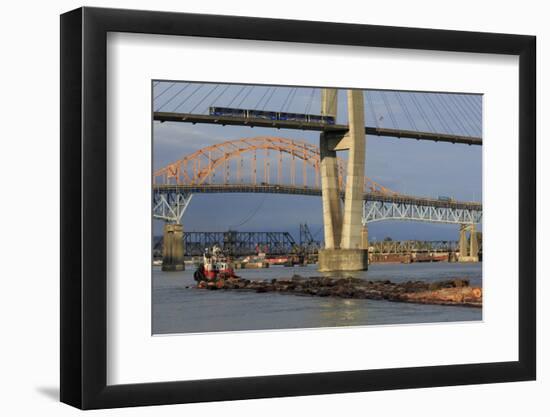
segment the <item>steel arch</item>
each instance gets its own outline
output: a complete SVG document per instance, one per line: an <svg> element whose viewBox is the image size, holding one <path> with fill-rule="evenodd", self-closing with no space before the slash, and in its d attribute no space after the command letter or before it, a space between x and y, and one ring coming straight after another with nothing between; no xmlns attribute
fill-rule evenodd
<svg viewBox="0 0 550 417"><path fill-rule="evenodd" d="M308 142L279 137L265 136L231 140L203 148L172 163L154 172L153 177L155 185L200 185L211 182L214 173L221 168L226 168L223 174L225 179L231 176L227 169L234 169L226 164L233 160L242 160L243 154L252 154L254 159L247 176L253 178L252 184L257 184L257 167L255 163L257 152L262 150L279 152L279 158L283 153L292 160L301 160L304 168L307 165L313 168L316 181L320 178L320 154L319 147ZM391 195L398 194L367 177L365 177L365 191L376 192ZM340 187L344 188L345 170L345 161L338 157ZM264 165L264 177L262 183L272 183L270 172L266 172L273 167ZM280 170L280 165L277 165L277 184L284 185ZM240 172L237 165L237 178L244 178L246 173ZM296 185L295 177L291 176L291 185ZM307 176L303 175L304 186L308 186L306 182Z"/></svg>

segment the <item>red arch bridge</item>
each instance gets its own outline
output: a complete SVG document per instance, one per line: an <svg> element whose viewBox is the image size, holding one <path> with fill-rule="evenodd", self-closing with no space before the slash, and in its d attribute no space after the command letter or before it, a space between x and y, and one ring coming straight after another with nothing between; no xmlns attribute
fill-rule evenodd
<svg viewBox="0 0 550 417"><path fill-rule="evenodd" d="M321 196L320 177L320 152L318 147L307 142L278 137L261 136L228 141L200 149L154 172L153 179L153 217L170 223L180 223L193 195L199 193L265 193ZM362 220L363 226L370 222L385 220L405 220L457 224L476 224L482 222L482 205L478 202L465 202L449 199L416 197L395 192L368 178L364 179L363 213ZM338 163L340 193L342 197L345 186L345 162L340 159Z"/></svg>

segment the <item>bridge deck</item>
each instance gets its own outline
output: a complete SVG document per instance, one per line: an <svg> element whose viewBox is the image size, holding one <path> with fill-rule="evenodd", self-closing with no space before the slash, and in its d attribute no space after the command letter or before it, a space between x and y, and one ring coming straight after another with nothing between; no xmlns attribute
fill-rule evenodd
<svg viewBox="0 0 550 417"><path fill-rule="evenodd" d="M178 185L165 185L153 184L154 191L163 192L184 192L192 194L199 193L264 193L287 194L314 196L321 196L321 190L317 188L306 187L302 186L280 185L263 184L255 185L239 184L235 185L229 184ZM364 194L364 200L369 201L377 201L395 203L412 204L416 205L443 208L475 210L482 210L482 204L477 202L444 201L436 199L402 195L388 194L372 192L368 192Z"/></svg>
<svg viewBox="0 0 550 417"><path fill-rule="evenodd" d="M153 119L162 122L178 122L215 124L224 125L236 125L254 127L264 127L305 130L332 132L340 132L348 130L348 126L339 124L335 125L329 125L322 123L300 121L257 119L184 113L162 112L154 112ZM473 145L482 145L482 138L448 134L417 131L373 127L365 126L365 134L383 137L409 138L411 139L435 141Z"/></svg>

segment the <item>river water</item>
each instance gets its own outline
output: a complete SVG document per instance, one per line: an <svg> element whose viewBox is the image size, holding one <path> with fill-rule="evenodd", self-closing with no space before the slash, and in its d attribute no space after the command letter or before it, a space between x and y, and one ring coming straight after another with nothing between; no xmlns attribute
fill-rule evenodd
<svg viewBox="0 0 550 417"><path fill-rule="evenodd" d="M162 272L159 267L153 267L153 334L188 333L252 330L283 329L421 323L482 320L482 310L478 308L412 304L372 300L301 296L289 294L199 290L194 288L193 267L189 266L185 272ZM394 282L413 280L435 281L454 278L469 278L472 285L481 285L482 263L414 263L410 264L369 264L369 270L357 273L352 276L374 280L390 280ZM290 267L276 266L265 269L236 270L240 277L251 279L289 278L295 273L304 277L320 275L314 264L306 267Z"/></svg>

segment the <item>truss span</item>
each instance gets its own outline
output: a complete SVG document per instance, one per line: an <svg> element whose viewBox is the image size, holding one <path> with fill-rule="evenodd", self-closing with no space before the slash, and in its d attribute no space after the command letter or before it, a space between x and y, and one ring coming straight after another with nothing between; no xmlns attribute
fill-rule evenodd
<svg viewBox="0 0 550 417"><path fill-rule="evenodd" d="M413 202L397 201L391 201L363 200L363 216L362 221L364 225L371 222L386 220L403 220L453 224L477 224L482 222L482 213L481 204L477 204L469 206L443 206L418 204Z"/></svg>

